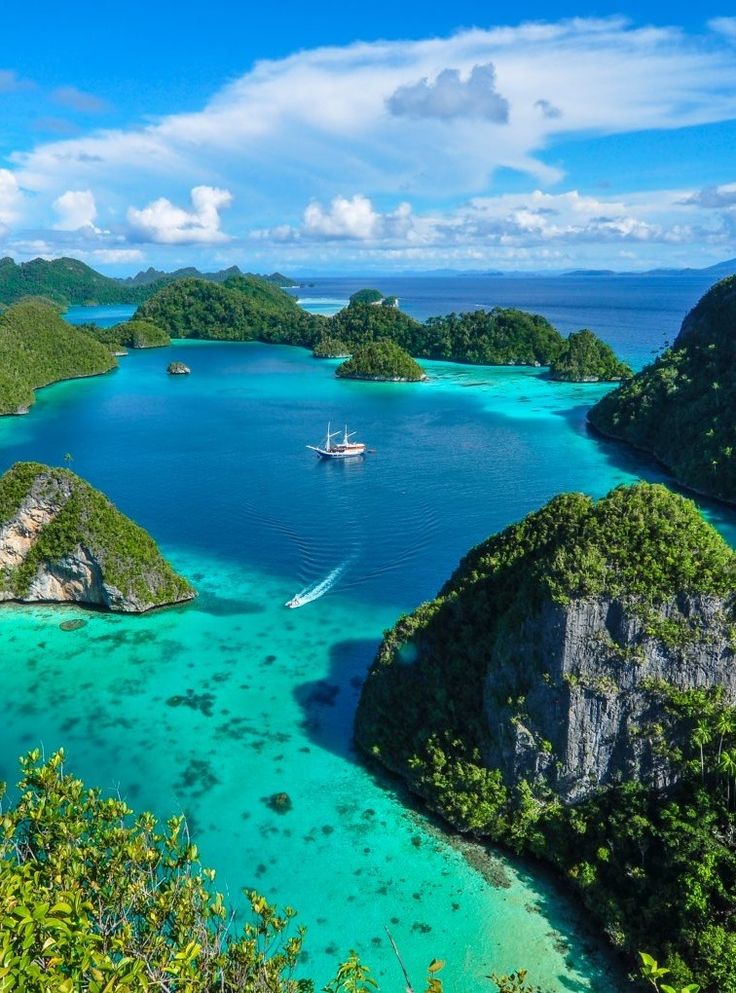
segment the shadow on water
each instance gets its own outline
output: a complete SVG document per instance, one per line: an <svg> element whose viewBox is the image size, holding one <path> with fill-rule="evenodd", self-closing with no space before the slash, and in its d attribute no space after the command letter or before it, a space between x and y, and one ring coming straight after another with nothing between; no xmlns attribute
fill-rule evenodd
<svg viewBox="0 0 736 993"><path fill-rule="evenodd" d="M353 743L353 721L361 687L378 648L378 642L370 639L336 642L330 648L330 670L327 678L303 683L295 688L294 695L303 713L302 726L309 739L316 745L352 762L357 761L355 747Z"/></svg>

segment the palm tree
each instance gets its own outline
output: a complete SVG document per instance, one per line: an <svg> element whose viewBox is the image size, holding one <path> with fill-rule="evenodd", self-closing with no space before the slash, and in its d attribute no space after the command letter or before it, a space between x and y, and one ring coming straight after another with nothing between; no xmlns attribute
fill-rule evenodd
<svg viewBox="0 0 736 993"><path fill-rule="evenodd" d="M719 762L721 755L725 736L733 732L734 728L734 716L732 711L723 708L719 713L716 720L715 727L716 732L720 735L717 757Z"/></svg>
<svg viewBox="0 0 736 993"><path fill-rule="evenodd" d="M705 777L704 754L704 745L710 742L711 738L711 730L704 721L699 721L696 725L692 733L691 739L693 744L699 747L700 754L701 774L701 779L703 782Z"/></svg>
<svg viewBox="0 0 736 993"><path fill-rule="evenodd" d="M731 777L736 776L736 752L724 751L721 755L719 763L719 769L726 775L727 789L727 807L730 807L730 795Z"/></svg>

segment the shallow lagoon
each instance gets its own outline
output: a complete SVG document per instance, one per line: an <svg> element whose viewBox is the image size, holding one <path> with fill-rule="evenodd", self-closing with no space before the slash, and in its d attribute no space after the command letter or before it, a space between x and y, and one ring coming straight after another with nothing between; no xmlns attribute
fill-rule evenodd
<svg viewBox="0 0 736 993"><path fill-rule="evenodd" d="M323 983L350 947L357 947L389 990L401 980L383 931L390 926L416 980L433 955L447 959L448 990L466 993L488 986L482 976L523 966L554 993L622 988L576 925L573 906L542 879L499 855L485 867L493 885L438 831L356 761L349 735L360 683L382 632L397 616L435 593L466 548L567 488L599 495L640 473L656 479L657 471L586 435L584 409L603 388L552 384L535 371L461 367L427 362L433 380L427 385L380 385L336 380L330 364L294 348L181 342L169 350L132 353L112 375L45 389L29 417L0 421L0 469L21 458L60 464L68 451L76 469L155 535L164 550L201 591L196 604L139 618L124 618L64 609L6 607L0 614L5 713L0 733L0 778L15 778L14 758L28 748L66 746L70 767L88 779L162 815L185 810L202 852L235 902L240 886L256 887L272 900L295 905L309 930L304 971ZM319 464L303 446L347 417L376 452L361 463ZM286 611L284 600L339 566L345 567L332 591L302 610ZM289 792L294 809L278 815L264 801L280 789ZM180 357L194 370L190 377L167 377L164 367ZM59 623L82 615L88 624L75 632L62 632ZM733 516L719 510L718 523L730 529Z"/></svg>

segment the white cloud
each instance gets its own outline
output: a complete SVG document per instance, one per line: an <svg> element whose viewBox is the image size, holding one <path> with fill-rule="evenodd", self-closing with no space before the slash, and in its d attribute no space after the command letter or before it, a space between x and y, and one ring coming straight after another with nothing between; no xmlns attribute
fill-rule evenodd
<svg viewBox="0 0 736 993"><path fill-rule="evenodd" d="M4 229L18 219L23 199L16 177L10 170L0 168L0 230Z"/></svg>
<svg viewBox="0 0 736 993"><path fill-rule="evenodd" d="M68 190L54 201L53 208L57 215L58 219L54 226L54 230L65 231L75 231L81 228L88 227L92 228L97 215L97 210L94 195L90 190Z"/></svg>
<svg viewBox="0 0 736 993"><path fill-rule="evenodd" d="M579 20L461 32L449 37L415 41L362 43L303 51L283 59L259 62L245 75L221 89L200 112L171 115L146 125L46 143L13 157L24 187L52 195L86 185L112 190L128 203L139 188L161 189L163 182L194 185L205 176L209 184L231 188L242 205L258 205L254 223L265 226L314 197L327 201L347 186L378 196L469 196L486 191L494 169L520 170L545 185L561 179L560 169L545 163L539 154L564 130L580 137L654 128L661 130L730 119L736 116L736 65L731 44L715 36L707 42L674 29L634 28L619 20ZM438 90L462 91L468 109L467 89L478 68L494 65L498 91L509 104L509 121L503 128L486 116L468 117L438 108ZM423 78L419 102L435 116L398 116L387 112L387 100L414 92ZM541 92L551 108L564 108L564 117L549 116L537 103ZM450 65L458 77L442 75ZM488 78L478 89L488 94Z"/></svg>
<svg viewBox="0 0 736 993"><path fill-rule="evenodd" d="M269 229L258 229L251 232L251 237L257 240L271 240L275 242L284 242L301 240L374 242L412 237L413 218L410 204L405 202L399 204L394 211L382 213L375 208L371 200L362 194L356 194L351 197L336 196L327 207L318 201L311 201L304 210L302 224L298 227L279 225Z"/></svg>
<svg viewBox="0 0 736 993"><path fill-rule="evenodd" d="M89 258L102 264L109 264L137 262L144 260L144 254L140 249L120 248L113 248L109 249L96 249L90 252L86 253Z"/></svg>
<svg viewBox="0 0 736 993"><path fill-rule="evenodd" d="M717 33L736 40L736 17L720 17L712 19L708 21L708 27L713 31Z"/></svg>
<svg viewBox="0 0 736 993"><path fill-rule="evenodd" d="M466 80L461 79L459 70L452 68L443 69L432 84L425 77L417 82L400 86L387 100L387 106L392 115L418 118L434 118L442 120L451 120L461 118L480 118L496 123L507 123L509 118L509 102L496 90L496 72L492 62L473 66Z"/></svg>
<svg viewBox="0 0 736 993"><path fill-rule="evenodd" d="M132 240L170 244L189 244L200 243L211 244L229 240L229 236L221 230L219 210L229 206L233 198L228 190L207 186L196 186L191 191L191 211L178 207L166 198L162 197L150 203L142 209L130 207L126 213Z"/></svg>

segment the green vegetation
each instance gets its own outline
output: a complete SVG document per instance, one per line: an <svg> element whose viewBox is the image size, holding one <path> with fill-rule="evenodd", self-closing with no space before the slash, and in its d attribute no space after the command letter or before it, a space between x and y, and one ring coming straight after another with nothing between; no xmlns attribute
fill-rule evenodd
<svg viewBox="0 0 736 993"><path fill-rule="evenodd" d="M251 918L237 934L232 912L214 886L215 872L202 866L183 817L177 815L161 825L150 812L137 815L120 799L90 788L65 770L63 749L45 762L37 750L22 759L17 801L0 808L0 908L4 917L0 938L0 989L5 993L151 993L155 988L170 993L315 993L313 981L297 976L301 959L306 958L304 929L294 925L295 913L290 907L280 913L255 891L246 891ZM370 971L351 950L323 993L372 993L379 988ZM492 976L500 993L542 993L527 983L525 969L508 976ZM439 975L445 963L434 958L428 966L423 993L444 993ZM0 800L6 787L0 783Z"/></svg>
<svg viewBox="0 0 736 993"><path fill-rule="evenodd" d="M197 279L182 279L171 284L158 292L138 309L134 319L150 321L173 337L237 341L259 340L276 344L289 344L312 348L322 335L326 320L305 312L290 295L278 287L258 277L250 276L235 276L220 284Z"/></svg>
<svg viewBox="0 0 736 993"><path fill-rule="evenodd" d="M563 346L563 340L557 331L545 318L514 309L495 308L489 311L482 310L431 318L426 321L426 335L424 348L416 355L430 358L490 365L550 365L558 356Z"/></svg>
<svg viewBox="0 0 736 993"><path fill-rule="evenodd" d="M686 318L674 345L632 379L598 402L589 413L590 423L600 432L651 453L671 471L678 481L700 492L731 502L736 501L736 423L732 417L736 402L736 277L729 277L711 288Z"/></svg>
<svg viewBox="0 0 736 993"><path fill-rule="evenodd" d="M557 357L551 364L550 372L552 379L575 382L603 382L627 379L633 375L631 368L625 363L618 360L612 349L587 328L570 334Z"/></svg>
<svg viewBox="0 0 736 993"><path fill-rule="evenodd" d="M167 367L167 372L171 375L185 375L189 374L191 370L182 361L173 361Z"/></svg>
<svg viewBox="0 0 736 993"><path fill-rule="evenodd" d="M314 347L313 352L314 357L319 358L345 358L350 356L351 352L350 346L345 342L340 339L329 337L323 337L318 341Z"/></svg>
<svg viewBox="0 0 736 993"><path fill-rule="evenodd" d="M28 993L101 993L116 990L145 993L155 989L193 993L311 993L313 984L294 978L304 932L293 927L293 910L280 914L255 892L248 895L253 916L239 936L235 934L221 895L213 890L214 871L202 868L182 817L174 817L162 826L147 812L135 818L125 802L90 789L64 771L61 751L43 765L36 751L23 761L19 801L3 811L0 841L0 905L5 920L0 936L0 989Z"/></svg>
<svg viewBox="0 0 736 993"><path fill-rule="evenodd" d="M382 381L403 381L416 382L427 378L422 368L407 352L391 341L375 341L357 348L352 357L337 368L336 373L339 377L346 378Z"/></svg>
<svg viewBox="0 0 736 993"><path fill-rule="evenodd" d="M108 348L93 340L82 331L66 323L55 308L36 303L18 303L5 310L0 316L0 414L18 413L28 409L34 402L34 389L62 380L99 374L116 367L116 362Z"/></svg>
<svg viewBox="0 0 736 993"><path fill-rule="evenodd" d="M65 308L72 305L98 305L112 303L139 303L156 288L127 286L114 279L101 275L82 262L67 257L50 261L38 259L17 265L11 257L0 259L0 302L13 303L25 297L44 297Z"/></svg>
<svg viewBox="0 0 736 993"><path fill-rule="evenodd" d="M506 781L499 770L483 763L490 745L489 706L495 692L508 697L510 719L524 708L524 698L544 676L543 659L534 655L519 669L494 670L495 648L550 603L563 606L576 599L598 597L623 602L638 616L683 594L719 597L731 604L736 581L736 556L690 502L657 485L622 486L597 503L580 494L566 494L470 551L435 600L422 606L387 633L365 685L356 717L356 739L365 752L395 771L454 825L549 861L565 875L618 948L631 953L648 946L662 958L674 985L690 984L696 975L709 993L736 993L736 934L731 916L736 894L736 712L718 691L677 692L666 686L651 686L653 725L640 728L671 768L670 789L663 796L644 783L630 781L601 789L576 805L566 806L540 782Z"/></svg>
<svg viewBox="0 0 736 993"><path fill-rule="evenodd" d="M565 378L568 367L576 378L585 378L581 373L593 369L598 378L614 369L626 369L591 332L579 332L581 338L568 345L551 324L542 317L509 308L432 318L422 324L394 306L394 298L385 298L376 290L362 290L352 296L349 306L328 319L305 313L292 296L258 276L233 276L220 285L199 279L181 279L158 292L138 309L136 320L149 320L173 336L221 340L256 340L312 348L317 358L334 354L330 349L337 343L343 356L373 342L393 342L411 356L477 364L549 365L566 355L555 378Z"/></svg>
<svg viewBox="0 0 736 993"><path fill-rule="evenodd" d="M171 343L169 335L150 321L138 320L132 320L116 325L110 329L118 338L122 346L128 348L151 348L167 346Z"/></svg>
<svg viewBox="0 0 736 993"><path fill-rule="evenodd" d="M378 289L364 288L352 294L349 299L349 305L364 304L374 305L383 303L384 298L383 294Z"/></svg>
<svg viewBox="0 0 736 993"><path fill-rule="evenodd" d="M38 463L16 463L0 479L0 526L12 519L23 501L29 497L40 506L48 509L48 520L40 528L21 563L0 567L0 590L16 599L24 599L38 570L46 564L57 562L80 547L87 550L99 567L103 586L119 591L117 609L130 609L122 601L149 605L170 603L193 597L194 592L188 583L173 570L163 558L150 535L122 514L105 496L69 470L49 467Z"/></svg>

